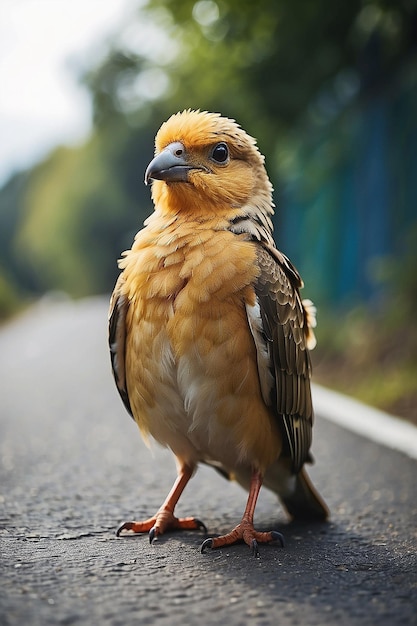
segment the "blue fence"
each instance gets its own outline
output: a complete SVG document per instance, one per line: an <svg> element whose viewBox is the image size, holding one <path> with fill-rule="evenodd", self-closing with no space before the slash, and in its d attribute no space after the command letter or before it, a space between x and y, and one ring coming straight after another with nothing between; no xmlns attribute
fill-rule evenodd
<svg viewBox="0 0 417 626"><path fill-rule="evenodd" d="M385 291L376 277L378 264L388 257L401 257L407 244L407 236L411 229L417 227L417 68L414 64L395 84L362 102L358 101L325 126L312 128L297 141L297 148L285 173L283 186L280 190L277 217L277 240L279 245L292 259L302 274L306 284L306 294L323 304L334 306L363 303L373 306L382 300Z"/></svg>

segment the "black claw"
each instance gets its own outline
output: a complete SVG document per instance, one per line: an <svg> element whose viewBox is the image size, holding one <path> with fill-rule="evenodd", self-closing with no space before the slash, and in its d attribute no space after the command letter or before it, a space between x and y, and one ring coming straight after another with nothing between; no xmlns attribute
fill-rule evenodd
<svg viewBox="0 0 417 626"><path fill-rule="evenodd" d="M197 525L197 528L200 529L204 531L204 534L207 534L208 532L208 530L205 524L199 519L195 518L195 520L194 520Z"/></svg>
<svg viewBox="0 0 417 626"><path fill-rule="evenodd" d="M281 545L281 547L284 547L285 544L284 537L280 532L276 531L271 531L272 540L275 541L279 541Z"/></svg>
<svg viewBox="0 0 417 626"><path fill-rule="evenodd" d="M212 548L213 540L210 538L208 538L202 543L200 549L201 553L204 553L206 548Z"/></svg>
<svg viewBox="0 0 417 626"><path fill-rule="evenodd" d="M149 532L149 543L152 545L153 542L156 537L156 533L155 526L151 528Z"/></svg>
<svg viewBox="0 0 417 626"><path fill-rule="evenodd" d="M120 525L119 526L116 531L116 536L119 537L122 531L126 529L127 525L127 523L125 522Z"/></svg>
<svg viewBox="0 0 417 626"><path fill-rule="evenodd" d="M251 543L251 551L253 556L258 557L260 556L258 545L256 539L253 539Z"/></svg>

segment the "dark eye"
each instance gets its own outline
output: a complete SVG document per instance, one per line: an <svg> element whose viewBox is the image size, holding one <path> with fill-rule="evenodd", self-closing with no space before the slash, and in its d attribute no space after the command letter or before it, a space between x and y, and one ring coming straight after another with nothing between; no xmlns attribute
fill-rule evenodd
<svg viewBox="0 0 417 626"><path fill-rule="evenodd" d="M220 163L225 163L227 160L229 156L229 152L228 147L224 142L217 144L214 148L212 152L212 159L217 162Z"/></svg>

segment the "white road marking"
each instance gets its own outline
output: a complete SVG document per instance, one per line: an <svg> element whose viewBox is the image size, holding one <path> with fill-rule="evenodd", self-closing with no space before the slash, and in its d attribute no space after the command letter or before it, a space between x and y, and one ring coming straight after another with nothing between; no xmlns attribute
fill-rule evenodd
<svg viewBox="0 0 417 626"><path fill-rule="evenodd" d="M313 383L312 388L313 401L316 414L339 425L344 428L385 446L399 451L417 460L417 428L412 424L374 408L363 404L358 401L334 391L329 390Z"/></svg>

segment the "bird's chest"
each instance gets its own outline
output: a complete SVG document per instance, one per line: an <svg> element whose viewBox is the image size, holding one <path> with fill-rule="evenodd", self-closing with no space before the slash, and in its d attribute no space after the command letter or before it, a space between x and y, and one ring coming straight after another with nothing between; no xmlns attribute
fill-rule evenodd
<svg viewBox="0 0 417 626"><path fill-rule="evenodd" d="M206 439L208 423L212 419L211 427L225 419L230 419L230 397L238 397L248 375L248 369L254 357L254 346L247 323L245 305L254 301L253 281L256 275L255 254L252 245L227 232L208 235L201 233L183 243L177 240L175 245L163 245L165 237L151 245L136 246L128 255L125 271L130 306L127 323L126 367L130 401L140 426L164 444L169 436L166 431L179 430L189 433L193 431L196 438Z"/></svg>
<svg viewBox="0 0 417 626"><path fill-rule="evenodd" d="M203 231L181 236L164 233L151 241L138 239L126 258L124 274L126 282L126 289L130 304L128 323L128 336L136 335L138 341L144 346L153 343L157 334L164 333L176 360L188 352L198 352L200 359L210 349L222 344L230 339L229 332L245 319L245 303L254 304L253 284L257 274L255 251L252 244L227 231Z"/></svg>

